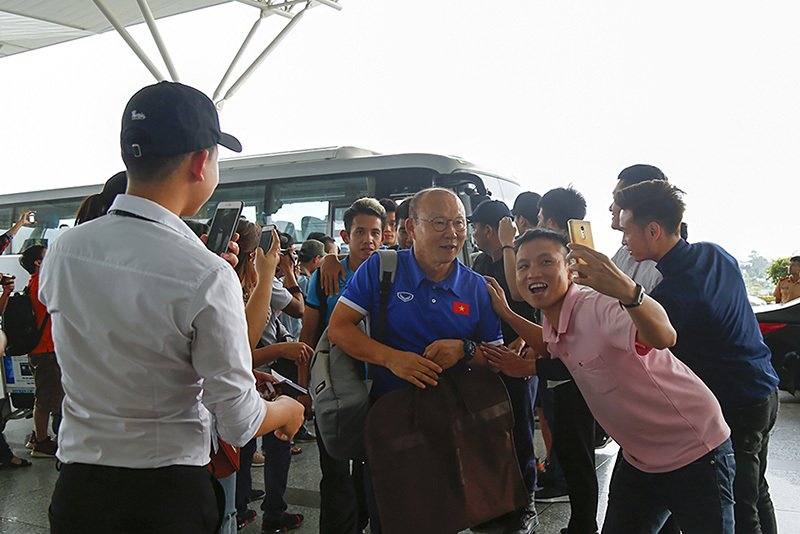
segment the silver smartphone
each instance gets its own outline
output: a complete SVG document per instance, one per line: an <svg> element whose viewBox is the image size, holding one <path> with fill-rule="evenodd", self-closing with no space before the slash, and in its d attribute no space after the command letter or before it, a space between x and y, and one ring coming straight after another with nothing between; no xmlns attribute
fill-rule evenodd
<svg viewBox="0 0 800 534"><path fill-rule="evenodd" d="M225 201L218 204L209 230L207 244L208 249L216 254L220 254L227 251L229 242L231 241L236 230L243 207L243 201Z"/></svg>

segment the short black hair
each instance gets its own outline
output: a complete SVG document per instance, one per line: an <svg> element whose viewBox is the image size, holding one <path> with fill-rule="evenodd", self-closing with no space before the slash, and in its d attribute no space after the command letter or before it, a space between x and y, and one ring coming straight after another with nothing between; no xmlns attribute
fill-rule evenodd
<svg viewBox="0 0 800 534"><path fill-rule="evenodd" d="M790 262L800 262L800 256L794 256L790 258Z"/></svg>
<svg viewBox="0 0 800 534"><path fill-rule="evenodd" d="M542 212L544 222L552 218L562 231L566 231L568 220L573 219L583 220L586 214L586 201L582 194L576 190L571 186L564 188L557 188L549 191L539 200L539 208Z"/></svg>
<svg viewBox="0 0 800 534"><path fill-rule="evenodd" d="M633 221L642 228L651 222L656 222L666 231L676 235L680 235L681 223L685 209L685 204L682 198L685 192L666 181L658 180L647 181L621 189L614 196L614 200L621 210L631 211Z"/></svg>
<svg viewBox="0 0 800 534"><path fill-rule="evenodd" d="M518 252L520 248L524 243L537 239L548 239L558 243L566 249L569 240L565 234L548 228L535 228L528 230L524 233L516 238L513 245L515 252Z"/></svg>
<svg viewBox="0 0 800 534"><path fill-rule="evenodd" d="M146 156L136 157L131 154L122 153L123 161L126 167L128 180L141 183L155 183L164 180L180 166L193 152L184 154L164 156ZM211 155L218 150L216 144L203 150L208 150Z"/></svg>
<svg viewBox="0 0 800 534"><path fill-rule="evenodd" d="M386 212L383 206L375 198L365 197L354 201L349 208L344 212L343 219L346 233L350 233L353 220L358 215L367 215L377 217L381 220L381 229L386 225Z"/></svg>
<svg viewBox="0 0 800 534"><path fill-rule="evenodd" d="M386 213L396 213L398 205L395 201L389 198L383 198L378 201L384 209Z"/></svg>
<svg viewBox="0 0 800 534"><path fill-rule="evenodd" d="M406 199L397 205L396 213L396 217L397 221L409 218L409 213L410 199Z"/></svg>
<svg viewBox="0 0 800 534"><path fill-rule="evenodd" d="M25 249L21 254L19 262L25 271L32 275L36 270L35 261L43 259L43 252L47 247L40 245L33 245Z"/></svg>
<svg viewBox="0 0 800 534"><path fill-rule="evenodd" d="M335 243L335 239L332 237L327 235L322 232L312 232L308 234L306 240L316 240L321 242L325 245L328 245L330 243Z"/></svg>
<svg viewBox="0 0 800 534"><path fill-rule="evenodd" d="M654 180L669 181L666 176L658 167L647 164L636 164L623 169L618 176L618 181L622 183L623 187L627 187L633 185L646 181Z"/></svg>
<svg viewBox="0 0 800 534"><path fill-rule="evenodd" d="M523 216L530 222L535 224L538 216L539 203L541 199L541 195L531 191L526 191L519 194L515 199L513 207L511 211L514 216Z"/></svg>

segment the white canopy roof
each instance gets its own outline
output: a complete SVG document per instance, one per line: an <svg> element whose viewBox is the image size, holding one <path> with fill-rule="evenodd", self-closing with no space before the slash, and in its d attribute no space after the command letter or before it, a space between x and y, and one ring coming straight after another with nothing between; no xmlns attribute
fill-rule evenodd
<svg viewBox="0 0 800 534"><path fill-rule="evenodd" d="M0 0L0 57L7 56L113 30L113 26L91 0ZM157 19L229 2L229 0L148 0L153 16ZM144 22L143 15L136 0L105 0L104 3L122 25L126 27Z"/></svg>
<svg viewBox="0 0 800 534"><path fill-rule="evenodd" d="M156 23L157 19L226 3L231 0L0 0L0 58L80 38L116 30L158 81L167 79L127 31L128 26L146 23L172 80L179 81L178 72L161 37ZM339 0L236 0L258 10L256 21L244 40L213 95L218 107L231 97L295 25L300 21L307 10L320 4L340 10ZM286 26L279 32L260 54L229 87L223 96L223 88L232 74L244 51L250 43L262 19L271 15L279 15L287 20Z"/></svg>

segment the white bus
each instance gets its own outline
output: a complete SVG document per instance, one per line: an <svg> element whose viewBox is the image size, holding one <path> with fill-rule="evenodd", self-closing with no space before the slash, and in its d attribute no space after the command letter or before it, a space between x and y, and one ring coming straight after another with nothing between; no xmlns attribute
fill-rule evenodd
<svg viewBox="0 0 800 534"><path fill-rule="evenodd" d="M297 242L304 241L310 232L320 231L340 241L339 232L343 227L342 214L355 199L365 196L401 200L426 187L439 186L454 190L461 197L468 215L477 203L488 197L505 201L510 207L520 191L520 185L512 178L480 168L460 158L426 153L385 154L354 147L333 147L226 159L220 162L220 184L210 199L193 219L210 220L218 201L243 200L245 205L243 214L250 220L260 223L275 223L280 230L292 234ZM36 225L21 228L10 246L0 258L0 271L16 275L18 291L27 281L28 276L18 263L19 253L27 239L56 239L60 233L73 226L76 211L84 197L102 190L102 183L97 185L0 195L0 234L11 226L25 210L36 210ZM473 250L469 238L464 251L465 260Z"/></svg>

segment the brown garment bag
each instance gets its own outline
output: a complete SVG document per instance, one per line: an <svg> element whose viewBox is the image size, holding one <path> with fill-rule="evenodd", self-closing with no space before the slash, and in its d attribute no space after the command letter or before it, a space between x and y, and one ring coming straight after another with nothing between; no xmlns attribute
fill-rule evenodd
<svg viewBox="0 0 800 534"><path fill-rule="evenodd" d="M366 434L367 456L382 529L387 534L448 534L457 532L526 506L528 499L512 440L513 416L508 394L500 378L488 370L476 369L471 371L441 375L438 386L421 389L413 387L387 394L377 401L369 412Z"/></svg>

